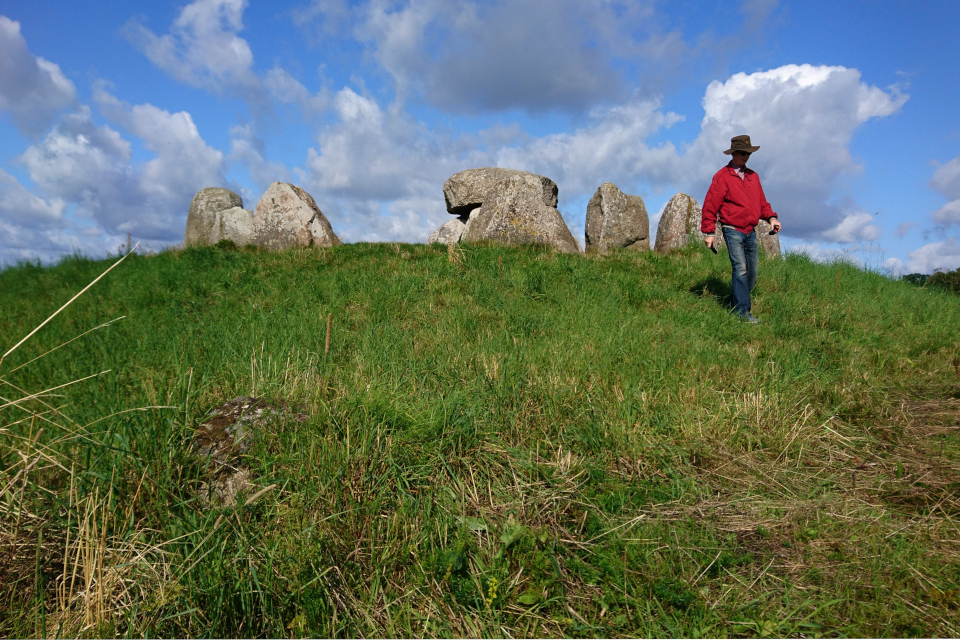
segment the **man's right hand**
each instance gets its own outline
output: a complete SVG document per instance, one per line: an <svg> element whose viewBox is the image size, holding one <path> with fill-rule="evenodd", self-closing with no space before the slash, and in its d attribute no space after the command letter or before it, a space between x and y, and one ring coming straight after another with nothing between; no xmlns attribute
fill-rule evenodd
<svg viewBox="0 0 960 640"><path fill-rule="evenodd" d="M708 248L712 250L714 249L715 241L715 237L711 236L706 236L705 239L705 243Z"/></svg>

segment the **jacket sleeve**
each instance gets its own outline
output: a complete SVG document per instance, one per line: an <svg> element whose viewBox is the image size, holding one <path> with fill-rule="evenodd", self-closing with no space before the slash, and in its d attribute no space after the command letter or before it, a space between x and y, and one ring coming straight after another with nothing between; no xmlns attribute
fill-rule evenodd
<svg viewBox="0 0 960 640"><path fill-rule="evenodd" d="M715 234L719 210L723 202L726 195L726 185L722 178L722 171L719 171L714 177L706 195L702 209L701 232L707 235Z"/></svg>
<svg viewBox="0 0 960 640"><path fill-rule="evenodd" d="M773 218L777 218L778 214L772 210L771 206L767 201L761 184L758 177L757 179L760 192L761 202L760 219L768 221Z"/></svg>

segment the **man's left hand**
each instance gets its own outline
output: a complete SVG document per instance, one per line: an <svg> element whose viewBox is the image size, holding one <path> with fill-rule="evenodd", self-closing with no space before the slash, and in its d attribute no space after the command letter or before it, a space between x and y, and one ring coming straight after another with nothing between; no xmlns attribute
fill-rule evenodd
<svg viewBox="0 0 960 640"><path fill-rule="evenodd" d="M770 222L772 232L776 234L780 231L781 225L777 218L773 218Z"/></svg>

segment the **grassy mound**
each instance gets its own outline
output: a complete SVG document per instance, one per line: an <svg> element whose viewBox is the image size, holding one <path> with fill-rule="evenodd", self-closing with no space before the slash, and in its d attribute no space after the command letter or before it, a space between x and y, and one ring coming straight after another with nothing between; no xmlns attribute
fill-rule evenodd
<svg viewBox="0 0 960 640"><path fill-rule="evenodd" d="M585 257L530 248L357 245L269 254L226 246L130 257L0 364L0 635L296 636L960 636L960 363L960 298L838 264L822 265L797 256L763 262L753 307L762 325L739 324L726 308L730 263L703 250ZM236 462L249 477L234 501L209 502L209 467L195 454L194 433L212 408L239 395L294 407L307 418L274 422ZM49 269L27 264L0 272L0 333L6 351L110 265L74 258Z"/></svg>

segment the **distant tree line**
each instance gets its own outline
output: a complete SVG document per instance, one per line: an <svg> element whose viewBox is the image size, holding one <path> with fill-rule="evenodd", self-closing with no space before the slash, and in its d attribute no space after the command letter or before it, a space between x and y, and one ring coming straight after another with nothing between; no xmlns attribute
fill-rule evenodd
<svg viewBox="0 0 960 640"><path fill-rule="evenodd" d="M934 287L954 292L960 294L960 269L952 271L937 271L932 275L917 273L909 274L902 277L902 279L912 284L923 287Z"/></svg>

